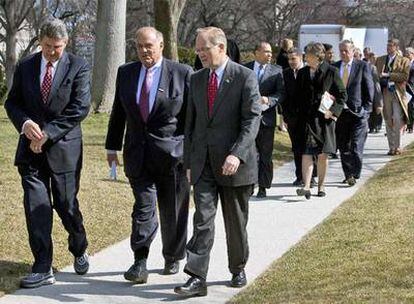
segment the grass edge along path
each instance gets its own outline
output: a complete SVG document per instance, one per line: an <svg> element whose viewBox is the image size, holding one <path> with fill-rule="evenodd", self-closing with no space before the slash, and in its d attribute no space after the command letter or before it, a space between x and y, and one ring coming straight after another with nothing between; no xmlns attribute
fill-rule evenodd
<svg viewBox="0 0 414 304"><path fill-rule="evenodd" d="M283 303L414 303L414 189L413 185L414 169L414 145L412 145L399 157L394 158L387 165L376 173L353 197L342 204L324 221L316 227L311 232L279 259L273 263L271 267L242 292L231 299L228 303L248 304Z"/></svg>

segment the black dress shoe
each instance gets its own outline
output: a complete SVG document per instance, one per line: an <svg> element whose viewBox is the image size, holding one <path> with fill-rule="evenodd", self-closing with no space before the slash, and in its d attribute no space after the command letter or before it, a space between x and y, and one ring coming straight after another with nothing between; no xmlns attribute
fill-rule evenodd
<svg viewBox="0 0 414 304"><path fill-rule="evenodd" d="M259 187L259 189L256 197L259 198L265 198L266 196L266 189L263 187Z"/></svg>
<svg viewBox="0 0 414 304"><path fill-rule="evenodd" d="M230 286L232 287L239 288L245 286L247 283L247 281L245 273L243 269L242 271L236 274L233 274L232 278L230 282Z"/></svg>
<svg viewBox="0 0 414 304"><path fill-rule="evenodd" d="M317 196L320 197L325 197L326 196L326 192L321 190L319 191L318 192Z"/></svg>
<svg viewBox="0 0 414 304"><path fill-rule="evenodd" d="M76 273L80 275L83 275L87 273L89 269L89 258L87 253L86 252L82 255L74 258L74 264L73 266Z"/></svg>
<svg viewBox="0 0 414 304"><path fill-rule="evenodd" d="M127 280L137 284L143 284L147 282L148 275L148 271L146 267L146 261L147 260L143 259L135 262L124 274L124 278Z"/></svg>
<svg viewBox="0 0 414 304"><path fill-rule="evenodd" d="M165 264L162 275L168 275L177 274L179 270L179 261L175 261L173 262L165 262Z"/></svg>
<svg viewBox="0 0 414 304"><path fill-rule="evenodd" d="M303 186L303 181L302 180L297 178L293 183L293 186Z"/></svg>
<svg viewBox="0 0 414 304"><path fill-rule="evenodd" d="M188 280L184 285L175 287L174 290L175 293L186 296L206 296L207 294L207 288L206 281L203 279L191 276Z"/></svg>
<svg viewBox="0 0 414 304"><path fill-rule="evenodd" d="M310 190L305 190L304 188L300 188L296 190L297 195L300 196L305 196L305 197L308 201L311 197L311 193Z"/></svg>

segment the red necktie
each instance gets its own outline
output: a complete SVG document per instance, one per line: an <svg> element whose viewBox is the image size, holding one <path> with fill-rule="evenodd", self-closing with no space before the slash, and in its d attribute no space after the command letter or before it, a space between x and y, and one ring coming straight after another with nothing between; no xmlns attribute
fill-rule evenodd
<svg viewBox="0 0 414 304"><path fill-rule="evenodd" d="M148 69L146 69L143 83L142 84L139 101L139 106L142 118L146 123L149 115L149 99L150 91L152 83L152 71Z"/></svg>
<svg viewBox="0 0 414 304"><path fill-rule="evenodd" d="M46 72L43 79L41 87L41 93L42 101L45 103L47 103L48 97L49 96L52 84L52 68L53 66L51 62L48 62L46 66Z"/></svg>
<svg viewBox="0 0 414 304"><path fill-rule="evenodd" d="M215 98L217 94L218 86L218 81L216 73L213 71L210 76L208 84L208 106L209 116L211 116L213 111L213 107Z"/></svg>

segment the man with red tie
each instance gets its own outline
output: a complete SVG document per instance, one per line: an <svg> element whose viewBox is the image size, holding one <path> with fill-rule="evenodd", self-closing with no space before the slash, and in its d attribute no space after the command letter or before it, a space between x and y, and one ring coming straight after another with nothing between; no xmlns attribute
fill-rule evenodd
<svg viewBox="0 0 414 304"><path fill-rule="evenodd" d="M21 176L24 193L24 205L30 245L34 258L32 273L21 280L21 287L32 288L54 283L55 279L52 270L52 262L53 250L51 234L53 209L57 212L69 234L69 251L74 255L74 269L79 274L85 274L89 267L88 257L86 252L87 242L82 216L77 198L82 164L82 142L81 121L87 116L90 106L90 76L88 63L81 58L65 52L68 36L65 24L59 19L50 19L41 26L39 41L42 51L22 59L16 67L12 86L5 104L8 116L20 134L16 155L15 163Z"/></svg>
<svg viewBox="0 0 414 304"><path fill-rule="evenodd" d="M246 227L248 219L248 202L258 177L257 160L257 152L255 142L259 127L261 115L260 95L256 75L252 70L231 61L226 54L226 36L221 29L214 27L198 29L196 41L196 51L200 57L204 68L195 73L191 79L185 133L185 150L184 163L188 177L194 186L194 201L196 210L194 217L193 235L187 246L187 263L183 271L191 276L184 285L175 288L175 292L187 296L203 296L207 294L206 282L210 253L214 240L214 220L217 209L218 197L220 197L225 225L229 262L229 270L232 274L231 287L243 287L247 282L244 270L249 254Z"/></svg>
<svg viewBox="0 0 414 304"><path fill-rule="evenodd" d="M183 150L185 110L190 78L192 70L189 66L177 63L162 57L163 43L163 35L153 27L139 28L136 34L136 44L139 61L131 62L121 66L118 70L115 96L106 139L107 158L109 166L114 162L118 164L117 151L123 150L125 173L129 180L135 199L132 215L131 249L134 253L134 263L124 274L125 279L138 284L146 283L148 278L147 259L152 241L155 237L158 226L158 219L156 208L158 203L163 247L162 252L165 260L164 275L176 274L179 269L179 261L185 257L185 247L187 239L187 226L189 195L189 186L183 166Z"/></svg>

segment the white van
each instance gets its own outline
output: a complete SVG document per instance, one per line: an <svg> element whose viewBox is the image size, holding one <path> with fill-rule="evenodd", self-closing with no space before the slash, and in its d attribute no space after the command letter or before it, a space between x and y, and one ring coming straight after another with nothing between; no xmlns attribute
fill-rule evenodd
<svg viewBox="0 0 414 304"><path fill-rule="evenodd" d="M348 39L353 41L355 46L362 51L364 47L370 47L372 52L379 56L386 54L386 47L388 39L388 29L384 27L382 28L360 27L347 27L343 25L333 24L306 24L300 26L298 41L299 48L303 50L308 43L313 41L316 42L327 43L333 45L334 53L334 59L339 61L339 53L338 46L340 41L344 39Z"/></svg>

